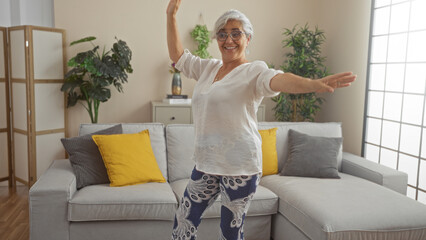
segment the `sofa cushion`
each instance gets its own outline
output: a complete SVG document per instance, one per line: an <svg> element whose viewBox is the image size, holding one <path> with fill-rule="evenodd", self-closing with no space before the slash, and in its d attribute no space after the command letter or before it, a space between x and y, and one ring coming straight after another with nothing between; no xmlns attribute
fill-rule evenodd
<svg viewBox="0 0 426 240"><path fill-rule="evenodd" d="M342 137L341 123L330 122L324 123L300 122L260 122L258 126L259 129L268 129L272 128L277 127L277 138L276 142L277 146L278 166L278 171L281 172L284 165L288 157L288 134L289 128L299 132L313 136L326 137L330 137L335 138ZM338 158L338 170L341 171L342 154L342 150L340 148Z"/></svg>
<svg viewBox="0 0 426 240"><path fill-rule="evenodd" d="M72 199L68 202L68 221L91 221L114 220L173 220L178 204L175 196L169 184L167 183L147 183L145 184L134 185L115 188L116 187L110 187L106 184L88 186L76 192Z"/></svg>
<svg viewBox="0 0 426 240"><path fill-rule="evenodd" d="M182 179L189 179L191 175L193 169L195 165L195 162L192 158L195 149L194 144L195 138L195 134L193 125L185 124L171 124L166 127L167 150L168 152L168 161L169 181L172 182Z"/></svg>
<svg viewBox="0 0 426 240"><path fill-rule="evenodd" d="M152 150L148 130L144 130L139 133L107 135L93 135L92 138L98 146L107 170L109 178L111 182L110 186L118 187L120 186L133 185L150 182L166 182L159 168Z"/></svg>
<svg viewBox="0 0 426 240"><path fill-rule="evenodd" d="M342 144L342 138L332 138L312 136L298 132L291 129L289 131L289 155L280 174L284 176L298 176L305 177L328 178L339 178L337 167L337 157Z"/></svg>
<svg viewBox="0 0 426 240"><path fill-rule="evenodd" d="M69 159L76 177L77 185L77 190L89 185L110 183L105 166L97 146L92 138L92 134L106 135L111 134L122 134L122 128L121 123L112 127L101 130L90 134L69 138L62 138L61 141L64 147L69 155Z"/></svg>
<svg viewBox="0 0 426 240"><path fill-rule="evenodd" d="M277 158L276 141L276 132L277 128L273 128L269 129L259 130L262 140L262 176L272 175L273 174L277 174L278 172L278 162Z"/></svg>
<svg viewBox="0 0 426 240"><path fill-rule="evenodd" d="M248 211L247 216L256 216L269 215L277 213L278 203L278 197L273 192L266 188L259 185L256 190ZM207 209L202 218L219 218L221 210L221 196L219 196L210 208ZM180 202L184 194L185 189L188 183L189 179L183 179L170 183L172 188Z"/></svg>
<svg viewBox="0 0 426 240"><path fill-rule="evenodd" d="M414 230L416 234L420 231L426 234L426 206L405 196L376 184L344 173L340 173L341 179L326 179L280 176L276 175L266 176L261 179L260 185L270 189L279 196L279 212L311 239L352 239L354 235L361 236L366 239L378 239L378 232L389 232L387 239L395 239L399 231Z"/></svg>
<svg viewBox="0 0 426 240"><path fill-rule="evenodd" d="M160 123L122 123L123 133L137 133L142 131L148 128L150 135L151 145L156 159L159 167L164 177L167 182L167 170L166 147L164 125ZM92 133L115 125L116 124L81 124L80 126L79 135L83 135Z"/></svg>

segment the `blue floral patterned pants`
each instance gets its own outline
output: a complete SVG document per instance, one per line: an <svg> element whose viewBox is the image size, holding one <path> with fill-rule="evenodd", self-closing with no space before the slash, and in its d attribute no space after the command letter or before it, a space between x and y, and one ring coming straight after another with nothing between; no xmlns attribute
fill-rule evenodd
<svg viewBox="0 0 426 240"><path fill-rule="evenodd" d="M201 217L206 209L211 206L220 194L221 196L222 208L221 206L220 240L240 240L244 239L243 234L243 227L244 219L249 207L250 201L253 197L260 179L260 174L248 176L230 176L212 175L201 172L194 168L192 174L185 191L179 207L176 213L175 218L174 226L172 234L172 239L185 240L195 240L198 227L201 221Z"/></svg>

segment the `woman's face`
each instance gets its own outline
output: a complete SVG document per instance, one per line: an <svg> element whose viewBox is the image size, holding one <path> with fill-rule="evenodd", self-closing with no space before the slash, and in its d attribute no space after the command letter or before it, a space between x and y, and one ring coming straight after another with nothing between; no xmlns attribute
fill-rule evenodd
<svg viewBox="0 0 426 240"><path fill-rule="evenodd" d="M229 20L225 26L218 32L216 37L218 45L222 55L223 62L241 61L245 61L245 54L246 48L250 40L245 34L243 30L241 22L237 20ZM219 36L222 35L222 38Z"/></svg>

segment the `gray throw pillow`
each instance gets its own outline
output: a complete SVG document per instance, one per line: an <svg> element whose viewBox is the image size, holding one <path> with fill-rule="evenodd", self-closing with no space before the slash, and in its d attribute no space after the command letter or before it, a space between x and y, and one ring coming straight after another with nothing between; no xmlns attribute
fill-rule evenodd
<svg viewBox="0 0 426 240"><path fill-rule="evenodd" d="M69 159L76 177L77 189L80 189L86 186L91 185L108 183L110 182L107 174L107 171L100 153L97 146L93 140L91 135L99 135L122 134L122 125L119 124L112 127L89 134L71 138L62 138L61 141L65 149L69 155Z"/></svg>
<svg viewBox="0 0 426 240"><path fill-rule="evenodd" d="M285 163L280 175L287 176L313 177L320 178L339 178L338 171L337 157L342 144L342 138L332 138L312 136L289 129L289 157Z"/></svg>

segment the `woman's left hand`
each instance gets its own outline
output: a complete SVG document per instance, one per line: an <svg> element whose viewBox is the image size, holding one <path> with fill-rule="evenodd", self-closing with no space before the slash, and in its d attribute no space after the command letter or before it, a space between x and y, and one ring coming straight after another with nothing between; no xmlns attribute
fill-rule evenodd
<svg viewBox="0 0 426 240"><path fill-rule="evenodd" d="M333 92L337 88L341 88L350 86L353 81L355 81L355 80L357 76L355 74L354 76L352 72L343 72L345 73L340 73L328 76L320 79L314 80L318 85L316 88L315 92L319 93L326 92Z"/></svg>

